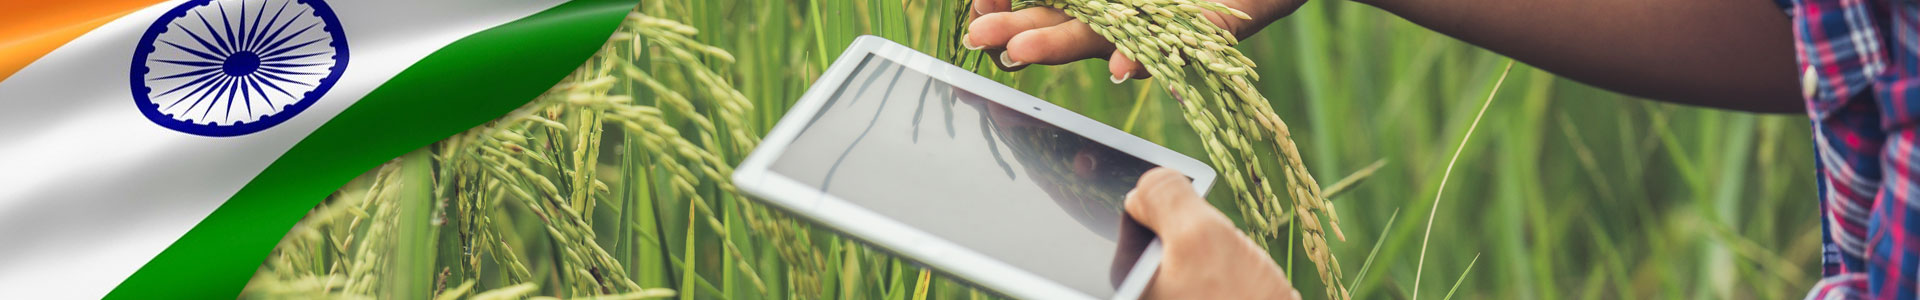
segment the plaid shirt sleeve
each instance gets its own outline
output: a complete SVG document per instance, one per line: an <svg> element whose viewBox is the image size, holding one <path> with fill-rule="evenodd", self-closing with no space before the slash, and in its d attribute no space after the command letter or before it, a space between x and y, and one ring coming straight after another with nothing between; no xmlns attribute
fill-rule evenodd
<svg viewBox="0 0 1920 300"><path fill-rule="evenodd" d="M1803 93L1815 133L1823 235L1823 278L1808 292L1807 299L1917 299L1915 283L1920 277L1920 207L1920 164L1914 120L1920 109L1912 100L1920 98L1919 56L1914 49L1920 49L1920 8L1914 0L1778 0L1793 19L1797 58L1803 74Z"/></svg>

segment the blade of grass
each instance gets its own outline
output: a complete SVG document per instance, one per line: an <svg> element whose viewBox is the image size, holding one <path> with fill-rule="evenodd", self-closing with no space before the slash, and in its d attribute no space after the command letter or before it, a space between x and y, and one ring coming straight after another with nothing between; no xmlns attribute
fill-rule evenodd
<svg viewBox="0 0 1920 300"><path fill-rule="evenodd" d="M1591 236L1595 237L1596 246L1604 255L1606 262L1601 269L1608 269L1608 275L1616 282L1615 286L1617 295L1622 296L1630 295L1628 275L1628 269L1617 247L1613 237L1603 228L1595 218L1587 217L1587 227Z"/></svg>
<svg viewBox="0 0 1920 300"><path fill-rule="evenodd" d="M904 300L908 297L904 277L905 273L902 269L900 260L894 259L889 267L888 283L889 282L885 298L892 300Z"/></svg>
<svg viewBox="0 0 1920 300"><path fill-rule="evenodd" d="M829 65L826 36L824 31L827 29L821 22L821 3L823 0L810 1L811 9L809 11L813 24L814 28L816 51L818 59L819 72L824 72L825 68Z"/></svg>
<svg viewBox="0 0 1920 300"><path fill-rule="evenodd" d="M1498 92L1511 70L1514 63L1510 59L1489 94L1486 100L1467 130L1463 135L1461 142L1446 167L1436 193L1426 226L1425 233L1422 239L1420 255L1416 267L1416 275L1412 292L1412 298L1418 300L1420 279L1424 269L1424 258L1427 251L1427 246L1431 236L1432 225L1443 196L1446 185L1452 170L1480 121Z"/></svg>
<svg viewBox="0 0 1920 300"><path fill-rule="evenodd" d="M695 298L693 279L697 277L695 262L697 253L696 238L697 235L695 219L697 219L696 208L692 205L687 205L688 212L687 216L686 235L684 245L684 260L686 264L683 268L681 292L679 296L683 300L690 300Z"/></svg>
<svg viewBox="0 0 1920 300"><path fill-rule="evenodd" d="M669 272L668 267L684 269L690 269L693 267L681 258L670 254L661 259L666 261L666 265L660 266L662 272ZM703 277L699 277L696 273L696 277L681 279L685 281L691 281L702 290L711 293L718 294L721 290ZM640 240L647 242L647 245L653 247L661 249L665 249L665 245L660 241L662 237L656 236L646 232L641 232ZM642 226L639 224L629 224L629 226Z"/></svg>
<svg viewBox="0 0 1920 300"><path fill-rule="evenodd" d="M1385 240L1397 217L1399 207L1395 209L1383 227L1380 234L1363 263L1362 267L1354 279L1348 289L1347 293L1355 296L1354 291L1361 287L1364 279L1368 273L1372 264Z"/></svg>
<svg viewBox="0 0 1920 300"><path fill-rule="evenodd" d="M853 241L844 241L835 245L842 245L840 250L844 255L842 261L843 265L841 271L841 293L842 299L857 299L863 297L857 288L861 277L859 258L857 252L857 248Z"/></svg>
<svg viewBox="0 0 1920 300"><path fill-rule="evenodd" d="M427 148L408 153L401 158L402 190L396 200L400 208L396 224L398 236L395 240L399 245L396 255L397 273L391 277L393 288L387 289L390 297L400 299L424 299L431 296L435 274L433 269L435 257L434 253L437 231L432 221L435 202L432 196L433 178L432 165Z"/></svg>
<svg viewBox="0 0 1920 300"><path fill-rule="evenodd" d="M734 291L738 288L735 283L740 273L736 268L735 259L723 259L721 268L722 276L722 293L724 298L737 299L738 294ZM725 233L732 230L737 225L732 219L732 214L728 214L719 212L714 213L721 213L722 222L723 226L714 229ZM723 201L722 204L725 212L730 212L734 210L733 206L736 201ZM731 239L732 233L726 236L721 237L725 243L730 243L733 241L723 239ZM743 256L740 260L744 260Z"/></svg>
<svg viewBox="0 0 1920 300"><path fill-rule="evenodd" d="M630 187L628 196L631 206L624 211L622 224L627 224L638 237L628 238L627 246L633 248L634 257L627 260L628 264L641 268L631 273L638 279L638 284L648 287L661 286L668 286L672 284L668 279L672 271L670 266L661 265L660 262L667 261L670 251L658 237L662 232L655 202L658 198L648 182L652 181L650 172L643 167L647 163L645 152L639 144L637 135L628 132L624 159L633 159L635 163L623 163L624 171L633 179L625 179ZM649 242L647 246L638 245L634 240ZM626 220L625 216L634 216Z"/></svg>
<svg viewBox="0 0 1920 300"><path fill-rule="evenodd" d="M1449 290L1443 300L1450 300L1459 287L1465 280L1475 264L1477 264L1477 259L1481 255L1477 253L1466 268L1453 286Z"/></svg>
<svg viewBox="0 0 1920 300"><path fill-rule="evenodd" d="M1287 242L1288 240L1286 259L1286 269L1285 269L1287 278L1296 278L1294 272L1294 257L1295 253L1294 249L1296 241L1296 236L1301 229L1296 226L1295 227L1297 218L1289 212L1286 218L1288 221L1288 231Z"/></svg>
<svg viewBox="0 0 1920 300"><path fill-rule="evenodd" d="M914 289L914 294L912 298L914 300L925 300L928 293L929 282L931 277L931 271L923 269L919 273L917 283Z"/></svg>
<svg viewBox="0 0 1920 300"><path fill-rule="evenodd" d="M1140 87L1136 93L1137 95L1130 111L1122 126L1123 131L1131 133L1136 133L1134 130L1136 122L1149 97L1153 84L1147 80L1141 80L1138 84Z"/></svg>
<svg viewBox="0 0 1920 300"><path fill-rule="evenodd" d="M1602 172L1592 150L1588 147L1579 133L1577 126L1565 112L1561 112L1558 119L1565 135L1576 155L1578 161L1603 198L1610 200L1620 199L1613 194L1613 189Z"/></svg>

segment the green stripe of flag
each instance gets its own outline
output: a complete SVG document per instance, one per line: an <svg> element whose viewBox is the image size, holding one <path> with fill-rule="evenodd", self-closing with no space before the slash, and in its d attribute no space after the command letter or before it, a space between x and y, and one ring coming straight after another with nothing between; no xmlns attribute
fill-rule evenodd
<svg viewBox="0 0 1920 300"><path fill-rule="evenodd" d="M636 0L577 0L468 36L440 49L396 75L290 149L200 223L115 288L107 299L234 299L280 239L315 205L354 177L393 158L497 118L539 96L596 52L635 5Z"/></svg>

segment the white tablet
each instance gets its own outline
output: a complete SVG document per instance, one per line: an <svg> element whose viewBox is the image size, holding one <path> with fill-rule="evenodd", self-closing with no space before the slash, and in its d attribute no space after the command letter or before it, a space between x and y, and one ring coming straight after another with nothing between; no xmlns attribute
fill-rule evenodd
<svg viewBox="0 0 1920 300"><path fill-rule="evenodd" d="M1123 210L1124 197L1145 171L1157 166L1171 167L1193 178L1194 191L1205 194L1216 173L1204 163L879 37L862 36L833 63L734 172L734 185L763 201L939 271L1013 297L1033 299L1135 299L1143 292L1160 260L1158 241L1144 228L1130 222Z"/></svg>

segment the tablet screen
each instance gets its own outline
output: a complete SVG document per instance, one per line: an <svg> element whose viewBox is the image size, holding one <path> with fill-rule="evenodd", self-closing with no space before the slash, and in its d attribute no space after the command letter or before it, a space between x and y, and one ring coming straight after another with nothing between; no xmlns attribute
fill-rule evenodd
<svg viewBox="0 0 1920 300"><path fill-rule="evenodd" d="M1011 265L1097 297L1110 297L1138 254L1119 250L1124 195L1153 164L1022 113L1037 108L1007 107L881 57L869 56L858 66L778 158L770 164L769 170L897 221Z"/></svg>

